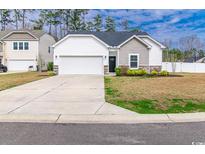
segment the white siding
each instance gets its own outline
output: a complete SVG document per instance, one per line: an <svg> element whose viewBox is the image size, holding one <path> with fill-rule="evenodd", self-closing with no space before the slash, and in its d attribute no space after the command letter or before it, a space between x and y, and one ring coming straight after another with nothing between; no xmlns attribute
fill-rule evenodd
<svg viewBox="0 0 205 154"><path fill-rule="evenodd" d="M50 49L50 53L47 51L49 51L49 47L53 45L56 42L53 37L45 33L43 36L41 36L39 43L39 51L40 61L39 61L41 64L43 70L47 69L47 66L48 62L53 62L53 51L51 47Z"/></svg>
<svg viewBox="0 0 205 154"><path fill-rule="evenodd" d="M29 50L23 50L17 51L19 50L13 50L13 41L5 41L6 45L5 44L6 59L21 60L19 59L29 60L27 59L32 60L30 59L36 60L38 56L38 41L27 41L25 42L29 42Z"/></svg>
<svg viewBox="0 0 205 154"><path fill-rule="evenodd" d="M107 47L99 41L91 36L71 36L59 44L54 48L54 65L58 65L59 63L59 56L90 56L103 56L104 65L108 65L108 58L109 52Z"/></svg>
<svg viewBox="0 0 205 154"><path fill-rule="evenodd" d="M154 42L148 38L147 38L143 37L145 38L141 38L150 45L152 46L150 50L149 51L149 65L152 66L156 66L157 64L157 66L162 64L162 51L161 47Z"/></svg>

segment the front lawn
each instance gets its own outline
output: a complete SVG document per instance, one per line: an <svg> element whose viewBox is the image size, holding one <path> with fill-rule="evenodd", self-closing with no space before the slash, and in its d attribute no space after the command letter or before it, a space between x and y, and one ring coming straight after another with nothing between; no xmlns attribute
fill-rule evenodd
<svg viewBox="0 0 205 154"><path fill-rule="evenodd" d="M0 74L0 91L3 90L13 87L24 84L30 82L41 79L46 78L51 76L53 75L46 72L23 72L25 73L20 73L4 74Z"/></svg>
<svg viewBox="0 0 205 154"><path fill-rule="evenodd" d="M105 77L105 91L106 95L105 97L107 102L114 104L133 111L140 113L173 113L196 112L205 112L205 74L182 74L181 76L169 77L127 77L129 76L123 77Z"/></svg>

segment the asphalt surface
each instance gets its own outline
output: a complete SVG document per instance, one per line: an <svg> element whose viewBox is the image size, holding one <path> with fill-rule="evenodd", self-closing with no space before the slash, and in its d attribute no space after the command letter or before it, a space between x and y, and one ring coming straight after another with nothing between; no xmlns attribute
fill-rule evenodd
<svg viewBox="0 0 205 154"><path fill-rule="evenodd" d="M27 144L31 145L36 144L73 144L101 144L99 145L106 144L152 144L156 145L160 144L192 144L194 141L194 144L205 144L205 122L199 122L197 123L175 123L153 124L58 124L26 123L0 123L0 144L20 144L18 145Z"/></svg>

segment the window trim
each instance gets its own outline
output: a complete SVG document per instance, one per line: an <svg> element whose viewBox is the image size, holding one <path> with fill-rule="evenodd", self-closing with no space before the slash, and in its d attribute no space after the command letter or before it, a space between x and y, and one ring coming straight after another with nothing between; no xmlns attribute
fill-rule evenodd
<svg viewBox="0 0 205 154"><path fill-rule="evenodd" d="M23 42L23 49L27 51L28 50L29 50L29 42L28 41L24 41L26 42ZM27 43L28 45L28 49L26 49L25 48L25 43Z"/></svg>
<svg viewBox="0 0 205 154"><path fill-rule="evenodd" d="M30 49L30 45L29 41L18 41L12 41L12 51L29 51ZM23 43L23 49L19 49L19 43L23 42L21 43ZM17 49L14 49L14 43L16 42L17 44ZM25 49L25 43L28 43L28 49Z"/></svg>
<svg viewBox="0 0 205 154"><path fill-rule="evenodd" d="M18 42L19 41L13 41L12 44L12 50L15 51L19 50L18 45L19 47ZM17 49L14 49L14 43L17 43Z"/></svg>
<svg viewBox="0 0 205 154"><path fill-rule="evenodd" d="M19 51L22 50L20 51L24 50L24 42L23 41L19 41L18 44L18 49ZM20 43L22 43L22 49L20 49Z"/></svg>
<svg viewBox="0 0 205 154"><path fill-rule="evenodd" d="M128 60L129 58L128 62L129 60L129 69L139 69L139 54L135 53L130 53L129 56ZM131 67L131 56L137 56L138 58L137 63L137 67L133 67L135 68Z"/></svg>

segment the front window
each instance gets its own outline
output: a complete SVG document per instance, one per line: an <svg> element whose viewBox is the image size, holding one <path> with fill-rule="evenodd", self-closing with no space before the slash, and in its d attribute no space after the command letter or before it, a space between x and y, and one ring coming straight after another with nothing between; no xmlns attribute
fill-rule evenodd
<svg viewBox="0 0 205 154"><path fill-rule="evenodd" d="M29 43L28 42L24 42L24 50L29 50Z"/></svg>
<svg viewBox="0 0 205 154"><path fill-rule="evenodd" d="M19 42L19 50L23 50L23 42Z"/></svg>
<svg viewBox="0 0 205 154"><path fill-rule="evenodd" d="M18 42L13 42L13 50L18 50Z"/></svg>
<svg viewBox="0 0 205 154"><path fill-rule="evenodd" d="M139 54L130 54L129 57L129 67L133 69L138 69L139 65Z"/></svg>

